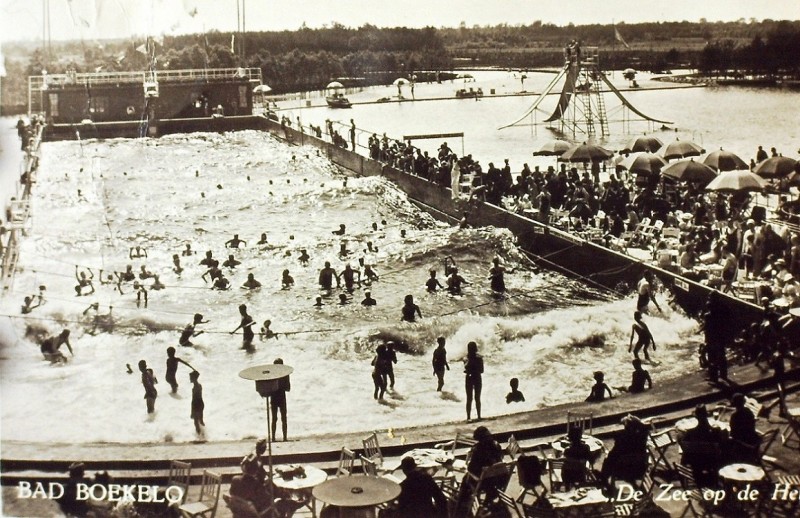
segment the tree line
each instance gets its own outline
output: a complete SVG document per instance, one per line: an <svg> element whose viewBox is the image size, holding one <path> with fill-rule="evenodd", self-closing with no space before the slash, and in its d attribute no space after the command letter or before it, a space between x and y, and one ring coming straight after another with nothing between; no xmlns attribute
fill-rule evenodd
<svg viewBox="0 0 800 518"><path fill-rule="evenodd" d="M161 69L256 67L261 68L263 80L277 93L321 89L332 79L345 78L363 85L387 83L400 76L407 77L422 71L445 71L461 66L499 66L519 69L558 66L563 63L563 47L576 38L584 44L602 47L601 66L607 69L632 67L642 69L693 68L711 76L736 71L759 74L799 76L800 72L800 22L740 20L736 22L681 22L618 24L616 29L625 40L627 46L616 40L615 26L604 24L557 26L536 21L528 25L506 25L447 28L381 28L371 25L352 28L339 24L313 29L306 27L293 31L255 32L235 36L232 49L231 34L212 31L204 34L168 36L158 40L155 67ZM114 40L100 43L83 41L55 42L49 53L22 43L5 44L4 49L7 73L2 83L2 100L4 108L27 103L27 75L40 75L45 68L49 73L145 70L152 64L140 50L142 41Z"/></svg>

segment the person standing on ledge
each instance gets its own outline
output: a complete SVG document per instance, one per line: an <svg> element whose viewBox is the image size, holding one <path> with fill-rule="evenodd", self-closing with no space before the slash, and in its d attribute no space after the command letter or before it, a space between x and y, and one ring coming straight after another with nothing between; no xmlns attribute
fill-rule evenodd
<svg viewBox="0 0 800 518"><path fill-rule="evenodd" d="M280 413L283 441L287 442L287 432L288 428L287 419L287 407L286 392L291 390L289 376L279 379L279 388L270 398L270 407L272 420L271 425L271 431L272 441L275 441L278 417ZM284 361L280 358L276 358L273 363L283 365Z"/></svg>
<svg viewBox="0 0 800 518"><path fill-rule="evenodd" d="M193 419L197 435L202 437L205 424L203 419L204 403L202 393L202 386L198 380L200 373L194 369L189 375L190 381L193 385L192 391L191 410L191 418Z"/></svg>
<svg viewBox="0 0 800 518"><path fill-rule="evenodd" d="M351 122L351 126L349 130L350 142L351 140L352 150L355 151L356 149L356 126L354 122L354 118L349 121Z"/></svg>
<svg viewBox="0 0 800 518"><path fill-rule="evenodd" d="M449 364L447 361L447 355L445 347L445 338L440 336L437 340L438 346L434 351L432 361L433 373L438 379L437 391L439 392L443 389L445 370L450 370Z"/></svg>
<svg viewBox="0 0 800 518"><path fill-rule="evenodd" d="M482 375L484 371L484 364L482 356L478 354L478 347L476 342L472 341L468 343L464 370L465 374L466 403L467 421L470 421L471 417L472 404L474 398L477 415L477 419L481 420L481 403Z"/></svg>

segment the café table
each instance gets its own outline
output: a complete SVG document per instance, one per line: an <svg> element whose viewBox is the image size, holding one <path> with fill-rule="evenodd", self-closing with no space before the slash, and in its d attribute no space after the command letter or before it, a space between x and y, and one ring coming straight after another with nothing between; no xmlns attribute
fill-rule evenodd
<svg viewBox="0 0 800 518"><path fill-rule="evenodd" d="M698 425L697 419L693 416L689 416L678 420L675 424L676 433L681 436ZM712 428L729 431L729 424L726 422L718 420L709 416L708 421Z"/></svg>
<svg viewBox="0 0 800 518"><path fill-rule="evenodd" d="M744 489L749 485L757 486L766 479L766 472L760 467L755 465L744 463L733 463L719 469L718 474L721 481L726 492L726 505L734 512L744 514L758 504L758 499L739 498L739 494L740 490Z"/></svg>
<svg viewBox="0 0 800 518"><path fill-rule="evenodd" d="M593 458L599 455L604 447L603 441L591 435L584 434L582 437L583 441L589 446L590 452ZM565 450L570 444L570 442L566 436L562 436L551 443L551 446L556 453L557 458L563 456Z"/></svg>
<svg viewBox="0 0 800 518"><path fill-rule="evenodd" d="M607 496L603 494L602 490L597 488L577 488L564 492L556 492L548 493L546 497L547 501L551 504L556 515L562 517L580 517L591 516L594 514L599 514L611 505Z"/></svg>
<svg viewBox="0 0 800 518"><path fill-rule="evenodd" d="M455 458L452 452L434 448L417 448L404 453L399 461L384 461L384 467L393 471L399 469L402 458L408 457L413 458L418 469L424 470L432 476L440 469L453 463Z"/></svg>
<svg viewBox="0 0 800 518"><path fill-rule="evenodd" d="M310 465L283 465L275 467L275 475L273 478L273 484L277 487L298 496L298 502L300 502L309 509L315 518L316 512L315 500L312 495L313 488L326 481L327 475L325 471Z"/></svg>
<svg viewBox="0 0 800 518"><path fill-rule="evenodd" d="M329 479L313 488L312 493L313 497L327 504L338 507L340 517L358 517L376 516L376 506L392 501L398 497L401 490L399 484L385 478L360 475L354 475Z"/></svg>

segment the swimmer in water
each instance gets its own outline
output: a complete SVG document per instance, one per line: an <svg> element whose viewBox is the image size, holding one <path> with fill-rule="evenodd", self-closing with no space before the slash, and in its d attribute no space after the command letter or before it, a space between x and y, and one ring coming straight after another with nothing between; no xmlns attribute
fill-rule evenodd
<svg viewBox="0 0 800 518"><path fill-rule="evenodd" d="M248 273L247 279L241 288L251 290L261 288L262 284L254 278L254 273Z"/></svg>
<svg viewBox="0 0 800 518"><path fill-rule="evenodd" d="M306 249L301 249L300 255L298 258L298 260L302 266L306 266L309 264L310 258L310 257L307 252Z"/></svg>
<svg viewBox="0 0 800 518"><path fill-rule="evenodd" d="M215 265L212 265L201 277L205 282L209 282L206 279L207 274L210 278L210 281L214 281L219 278L223 275L221 270Z"/></svg>
<svg viewBox="0 0 800 518"><path fill-rule="evenodd" d="M182 274L183 269L180 263L180 258L178 254L173 254L172 258L173 262L173 271L178 275Z"/></svg>
<svg viewBox="0 0 800 518"><path fill-rule="evenodd" d="M264 322L260 330L259 336L261 341L265 341L272 338L278 339L278 333L273 332L270 328L271 324L271 320L267 319Z"/></svg>
<svg viewBox="0 0 800 518"><path fill-rule="evenodd" d="M359 270L353 270L349 263L345 265L345 269L341 272L340 277L344 282L346 290L350 293L354 291L356 281L360 287L361 281L361 274Z"/></svg>
<svg viewBox="0 0 800 518"><path fill-rule="evenodd" d="M320 271L319 276L319 284L322 289L329 291L332 289L332 285L334 278L336 281L336 288L340 287L340 281L339 276L334 269L330 266L330 262L326 260L324 268Z"/></svg>
<svg viewBox="0 0 800 518"><path fill-rule="evenodd" d="M339 254L340 258L342 258L350 254L350 252L347 248L347 243L343 241L343 242L340 243L340 249Z"/></svg>
<svg viewBox="0 0 800 518"><path fill-rule="evenodd" d="M138 282L139 281L134 281L133 287L136 292L137 298L137 308L139 308L143 300L145 309L148 305L148 293L145 287Z"/></svg>
<svg viewBox="0 0 800 518"><path fill-rule="evenodd" d="M197 370L186 361L176 356L176 349L173 347L168 347L166 351L167 352L166 369L165 379L171 387L173 394L177 393L178 387L179 386L176 377L178 365L180 362L193 370Z"/></svg>
<svg viewBox="0 0 800 518"><path fill-rule="evenodd" d="M155 275L154 274L146 269L145 265L141 265L140 269L139 278L141 280L145 280L153 277Z"/></svg>
<svg viewBox="0 0 800 518"><path fill-rule="evenodd" d="M75 287L76 296L89 295L93 294L96 291L92 282L93 276L91 269L87 269L89 275L87 276L86 272L78 272L78 267L76 264L75 269L75 276L78 283ZM92 290L87 293L83 293L83 288L88 286Z"/></svg>
<svg viewBox="0 0 800 518"><path fill-rule="evenodd" d="M241 264L241 262L235 259L233 255L231 253L221 266L226 267L232 269Z"/></svg>
<svg viewBox="0 0 800 518"><path fill-rule="evenodd" d="M153 282L150 287L151 290L155 290L158 291L166 288L166 286L160 281L159 276L158 274L153 274Z"/></svg>
<svg viewBox="0 0 800 518"><path fill-rule="evenodd" d="M493 265L490 269L489 276L492 291L499 293L502 293L506 291L504 280L505 269L500 263L499 258L493 258Z"/></svg>
<svg viewBox="0 0 800 518"><path fill-rule="evenodd" d="M596 383L592 386L589 396L584 400L587 402L600 402L604 401L606 392L608 393L609 399L613 397L610 387L604 382L604 373L601 371L595 371L593 376Z"/></svg>
<svg viewBox="0 0 800 518"><path fill-rule="evenodd" d="M229 333L233 335L240 329L242 329L243 335L242 349L249 350L253 349L252 345L255 334L252 328L255 324L255 322L251 316L247 312L247 306L243 304L239 306L239 311L242 318L238 327Z"/></svg>
<svg viewBox="0 0 800 518"><path fill-rule="evenodd" d="M506 403L509 404L513 402L525 402L525 398L523 394L519 389L519 382L518 378L511 378L509 384L510 382L510 392L506 396Z"/></svg>
<svg viewBox="0 0 800 518"><path fill-rule="evenodd" d="M266 233L262 233L260 239L257 243L257 245L268 245L267 237Z"/></svg>
<svg viewBox="0 0 800 518"><path fill-rule="evenodd" d="M343 306L343 305L347 305L350 303L345 293L341 293L339 296L339 304Z"/></svg>
<svg viewBox="0 0 800 518"><path fill-rule="evenodd" d="M24 303L21 307L21 314L30 314L33 310L41 305L41 301L34 305L33 302L36 298L35 296L25 296L24 299Z"/></svg>
<svg viewBox="0 0 800 518"><path fill-rule="evenodd" d="M197 331L195 326L201 323L207 323L207 321L202 321L202 315L196 313L193 323L188 324L183 330L179 339L179 345L183 347L192 347L195 345L191 342L191 338L194 338L204 333L204 330ZM198 319L197 317L201 317Z"/></svg>
<svg viewBox="0 0 800 518"><path fill-rule="evenodd" d="M346 232L346 228L345 224L340 224L339 229L337 230L332 231L332 234L337 235L344 235Z"/></svg>
<svg viewBox="0 0 800 518"><path fill-rule="evenodd" d="M121 275L117 272L113 272L113 274L108 274L104 280L103 274L103 270L99 270L99 275L100 285L106 285L115 284L116 288L120 293L120 294L124 294L121 287L122 279ZM116 275L116 280L114 278Z"/></svg>
<svg viewBox="0 0 800 518"><path fill-rule="evenodd" d="M186 242L185 247L185 248L181 253L182 256L190 256L194 254L194 251L191 250L191 244L187 243Z"/></svg>
<svg viewBox="0 0 800 518"><path fill-rule="evenodd" d="M315 302L314 307L319 308L323 307L324 304L323 303L322 297L318 296L317 296L315 300Z"/></svg>
<svg viewBox="0 0 800 518"><path fill-rule="evenodd" d="M67 358L59 350L62 345L66 345L71 355L74 357L74 353L69 342L70 329L64 329L59 335L50 337L44 340L41 344L40 349L44 357L52 363L67 362Z"/></svg>
<svg viewBox="0 0 800 518"><path fill-rule="evenodd" d="M634 313L634 322L632 326L632 331L629 343L629 353L633 352L635 358L639 360L639 351L643 349L644 355L646 360L651 361L648 352L648 346L652 344L653 350L654 352L656 349L656 345L653 337L648 327L642 320L642 314L639 310ZM637 342L635 348L633 345L633 339L635 335L637 338Z"/></svg>
<svg viewBox="0 0 800 518"><path fill-rule="evenodd" d="M455 295L462 295L462 286L471 284L465 280L458 272L458 268L453 268L450 275L447 280L447 289L450 294Z"/></svg>
<svg viewBox="0 0 800 518"><path fill-rule="evenodd" d="M288 269L284 269L282 273L281 288L283 290L287 290L294 286L294 282L295 282Z"/></svg>
<svg viewBox="0 0 800 518"><path fill-rule="evenodd" d="M146 249L138 245L134 246L136 247L131 247L129 251L129 258L132 259L139 258L143 258L141 257L147 258L147 253Z"/></svg>
<svg viewBox="0 0 800 518"><path fill-rule="evenodd" d="M431 269L429 273L430 273L430 277L426 282L426 287L428 292L433 293L440 289L444 289L444 287L439 281L436 277L436 270Z"/></svg>
<svg viewBox="0 0 800 518"><path fill-rule="evenodd" d="M157 381L153 374L152 369L148 369L145 359L138 362L138 367L142 375L141 380L145 393L145 397L148 414L153 414L155 410L154 409L155 401L157 397L157 391L155 387Z"/></svg>
<svg viewBox="0 0 800 518"><path fill-rule="evenodd" d="M404 301L404 305L402 309L402 316L400 320L410 322L415 322L417 317L422 318L421 312L419 306L416 305L413 300L413 296L410 294L405 296Z"/></svg>
<svg viewBox="0 0 800 518"><path fill-rule="evenodd" d="M363 300L361 301L361 305L366 306L375 306L377 303L376 299L372 298L371 293L370 291L365 291L365 296Z"/></svg>
<svg viewBox="0 0 800 518"><path fill-rule="evenodd" d="M207 251L204 258L199 262L199 265L209 267L213 266L217 266L219 263L217 260L213 258L212 253L211 251Z"/></svg>
<svg viewBox="0 0 800 518"><path fill-rule="evenodd" d="M94 337L97 333L97 329L100 324L104 324L110 331L113 326L113 316L112 318L113 307L109 306L109 312L105 315L99 315L99 303L95 302L85 309L82 314L85 316L91 311L95 312L92 319L92 328L86 332Z"/></svg>
<svg viewBox="0 0 800 518"><path fill-rule="evenodd" d="M230 283L224 275L220 275L213 284L212 289L222 291L226 291L230 289Z"/></svg>
<svg viewBox="0 0 800 518"><path fill-rule="evenodd" d="M364 275L365 279L364 280L365 284L370 284L375 281L380 280L378 275L371 265L367 264L364 267Z"/></svg>
<svg viewBox="0 0 800 518"><path fill-rule="evenodd" d="M127 265L125 270L120 276L120 278L122 282L130 282L135 280L136 279L136 275L135 274L132 270L132 265Z"/></svg>
<svg viewBox="0 0 800 518"><path fill-rule="evenodd" d="M451 256L447 256L449 257L446 257L443 263L444 263L444 273L445 277L449 277L451 274L452 270L456 268L456 264L454 260Z"/></svg>
<svg viewBox="0 0 800 518"><path fill-rule="evenodd" d="M246 242L240 239L238 234L234 234L233 238L225 242L225 247L228 248L239 248L239 245L242 244L246 247Z"/></svg>

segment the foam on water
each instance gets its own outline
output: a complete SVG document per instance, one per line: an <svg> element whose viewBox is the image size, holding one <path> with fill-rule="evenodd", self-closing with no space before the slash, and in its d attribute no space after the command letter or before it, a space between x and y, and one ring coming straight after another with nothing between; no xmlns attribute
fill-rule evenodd
<svg viewBox="0 0 800 518"><path fill-rule="evenodd" d="M382 178L358 178L336 168L312 149L288 147L257 131L228 134L193 134L151 139L45 143L41 171L35 191L33 227L21 250L21 266L12 295L2 300L2 313L18 316L22 298L46 284L47 303L25 318L0 319L3 440L94 442L193 441L188 368L178 370L179 394L172 397L164 380L165 348L176 345L180 331L196 311L210 320L194 348L179 348L178 355L200 370L203 387L208 440L240 439L264 434L263 402L238 372L248 366L272 362L278 356L295 369L289 399L289 429L292 436L420 425L464 419L462 361L468 341L476 340L486 361L482 412L487 416L521 411L586 397L594 370L605 370L610 385L628 385L631 371L627 349L634 299L616 300L562 276L535 268L515 246L510 232L497 229L458 230L436 222L416 208L401 191ZM674 311L647 319L660 348L654 357L664 362L650 369L656 383L693 367L698 334L695 322ZM374 265L381 279L370 287L378 306L361 307L362 287L350 296L351 305L338 306L338 292L326 298L323 308L313 308L319 270L327 260L339 271L361 257ZM98 283L100 269L121 271L128 264L158 273L167 290L150 292L149 308L137 308L132 286L123 285L124 295ZM375 346L388 338L401 342L396 387L381 405L372 400L371 365ZM245 303L258 323L271 318L273 331L291 334L257 344L253 355L240 351L241 337L228 334L239 324L238 304ZM226 292L211 291L200 277L205 270L197 264L207 249L220 259L232 253L243 263L227 275L235 288ZM432 267L444 283L442 260L451 255L470 284L461 297L425 293L424 284ZM67 326L76 355L68 364L54 366L42 360L36 338ZM144 358L160 380L155 419L147 419L139 375L126 372ZM438 336L446 336L450 363L444 393L437 393L429 359ZM491 297L487 270L495 254L506 262L507 299ZM96 295L74 297L75 264L94 269ZM89 334L94 313L82 314L91 302L99 302L101 317L113 306L114 331ZM413 294L424 318L416 324L399 322L404 295ZM508 406L504 401L509 377L519 377L528 403ZM185 271L179 276L172 271L172 257L189 242L198 255L180 258ZM264 284L256 293L238 289L250 272ZM240 250L226 250L223 244L236 232L248 245ZM290 290L279 289L282 270L289 269L297 284ZM129 259L128 250L137 244L148 248L148 259ZM312 257L305 268L296 261L301 247ZM331 234L342 222L348 227L344 237ZM267 233L270 246L255 245L263 231ZM343 240L350 255L338 256ZM365 252L369 240L378 251Z"/></svg>

